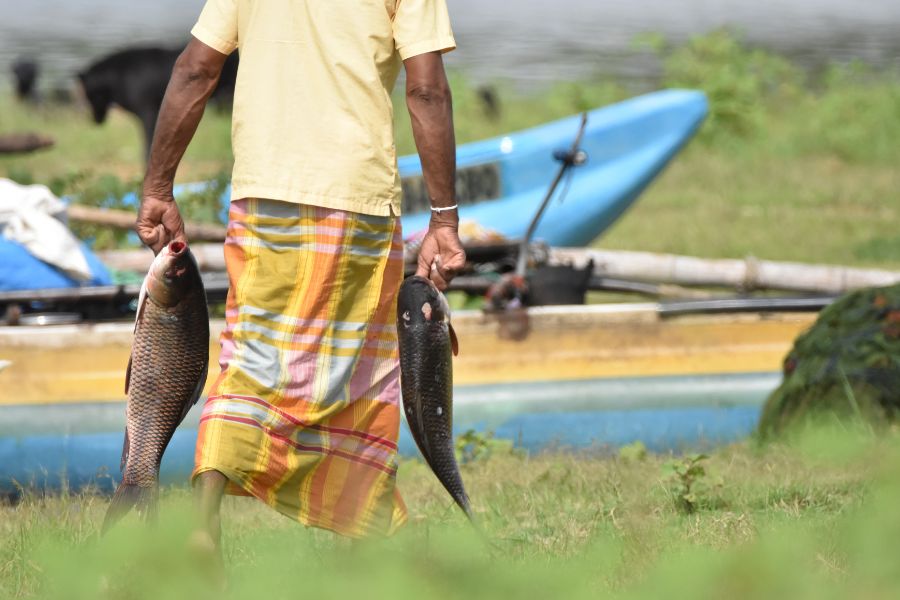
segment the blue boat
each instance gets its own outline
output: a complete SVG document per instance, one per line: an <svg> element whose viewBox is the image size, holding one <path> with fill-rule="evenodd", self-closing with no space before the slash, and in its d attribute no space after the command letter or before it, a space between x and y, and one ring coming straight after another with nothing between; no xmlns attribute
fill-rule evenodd
<svg viewBox="0 0 900 600"><path fill-rule="evenodd" d="M560 186L559 197L566 188L564 199L552 201L535 233L535 238L557 246L587 245L616 221L695 133L707 114L707 100L702 92L687 90L665 90L641 96L589 112L581 147L588 155L587 163L570 171L571 180ZM559 167L553 156L553 151L570 148L581 124L581 117L577 115L509 135L459 146L457 155L458 167L457 190L461 219L473 221L510 239L518 239L524 236ZM426 229L429 217L428 201L421 178L421 165L418 156L405 156L398 161L404 184L403 228L406 235Z"/></svg>

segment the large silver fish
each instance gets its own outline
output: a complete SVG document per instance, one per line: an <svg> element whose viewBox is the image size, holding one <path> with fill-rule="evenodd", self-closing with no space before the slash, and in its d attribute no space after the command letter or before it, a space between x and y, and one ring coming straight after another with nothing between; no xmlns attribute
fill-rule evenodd
<svg viewBox="0 0 900 600"><path fill-rule="evenodd" d="M419 276L406 278L401 286L398 297L398 331L400 354L402 399L407 422L416 443L426 461L441 483L471 520L472 512L456 460L452 424L452 355L458 353L458 343L450 322L450 312L446 299L430 280Z"/></svg>
<svg viewBox="0 0 900 600"><path fill-rule="evenodd" d="M159 467L163 454L177 427L200 396L206 379L209 355L209 319L205 293L197 263L186 244L173 241L156 256L142 285L138 303L133 346L126 375L127 408L125 437L121 463L122 480L115 492L103 523L104 532L134 507L147 519L155 518L158 493Z"/></svg>

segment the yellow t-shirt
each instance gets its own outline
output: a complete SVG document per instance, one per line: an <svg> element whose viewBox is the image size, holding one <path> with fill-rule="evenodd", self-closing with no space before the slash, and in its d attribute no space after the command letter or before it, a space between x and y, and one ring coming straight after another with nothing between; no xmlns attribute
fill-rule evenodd
<svg viewBox="0 0 900 600"><path fill-rule="evenodd" d="M232 199L254 197L288 201L375 215L400 215L400 184L393 133L393 113L391 94L403 59L433 51L449 51L455 47L445 0L208 0L191 35L225 55L239 48L240 60L233 109L232 144L235 161L232 183Z"/></svg>

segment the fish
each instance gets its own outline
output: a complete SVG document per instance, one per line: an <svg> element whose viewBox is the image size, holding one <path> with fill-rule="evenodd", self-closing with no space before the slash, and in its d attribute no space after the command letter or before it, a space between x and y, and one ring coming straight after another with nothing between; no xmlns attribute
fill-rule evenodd
<svg viewBox="0 0 900 600"><path fill-rule="evenodd" d="M136 314L133 345L126 373L125 389L127 396L125 433L120 468L123 474L106 513L101 531L105 532L134 508L146 521L156 521L160 465L164 452L176 429L199 398L207 377L209 357L209 317L205 291L197 262L186 243L175 241L163 248L153 261L141 287Z"/></svg>
<svg viewBox="0 0 900 600"><path fill-rule="evenodd" d="M450 322L450 310L446 298L429 279L419 276L410 276L401 284L397 302L397 322L401 375L401 396L407 423L420 452L439 481L473 524L475 524L469 498L466 492L457 462L452 427L453 405L452 356L458 354L458 340Z"/></svg>

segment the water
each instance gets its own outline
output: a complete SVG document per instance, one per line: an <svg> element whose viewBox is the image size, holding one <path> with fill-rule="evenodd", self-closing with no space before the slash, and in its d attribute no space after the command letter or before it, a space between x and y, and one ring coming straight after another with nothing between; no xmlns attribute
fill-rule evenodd
<svg viewBox="0 0 900 600"><path fill-rule="evenodd" d="M465 71L478 81L506 78L526 87L603 72L646 85L658 75L659 60L648 51L636 48L632 42L637 34L657 31L674 43L724 25L740 29L750 43L781 51L812 70L831 62L858 59L881 66L897 65L900 58L900 0L714 0L516 0L448 0L460 49L448 56L448 63ZM0 0L0 70L5 72L9 63L23 53L39 57L47 75L45 85L59 85L71 81L71 74L113 49L134 44L183 45L204 0L158 0L149 4L116 0Z"/></svg>
<svg viewBox="0 0 900 600"><path fill-rule="evenodd" d="M454 394L454 428L457 435L469 429L494 433L498 439L512 440L516 446L531 451L553 448L593 449L602 453L639 440L652 450L662 451L709 448L745 438L755 428L762 405L781 378L779 373L747 373L697 376L677 376L520 383L455 387ZM15 489L14 481L57 488L63 479L75 488L92 482L107 490L113 487L112 475L117 476L124 425L124 403L87 403L0 406L0 496ZM195 408L188 415L167 449L161 470L164 482L185 481L192 469L200 410ZM399 452L407 457L418 455L407 426L401 426Z"/></svg>

